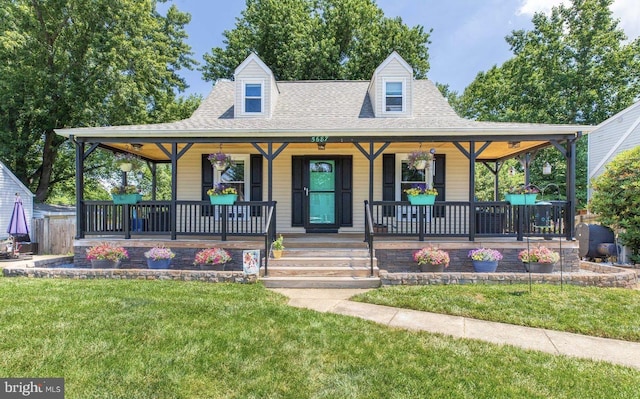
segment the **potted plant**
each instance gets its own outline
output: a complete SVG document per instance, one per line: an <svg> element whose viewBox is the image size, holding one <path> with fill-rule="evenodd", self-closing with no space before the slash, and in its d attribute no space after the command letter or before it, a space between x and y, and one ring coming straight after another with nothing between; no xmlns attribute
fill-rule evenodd
<svg viewBox="0 0 640 399"><path fill-rule="evenodd" d="M438 193L436 189L430 187L425 183L414 183L410 188L403 190L407 195L408 199L412 205L432 205L435 203L435 199Z"/></svg>
<svg viewBox="0 0 640 399"><path fill-rule="evenodd" d="M214 166L218 169L224 169L232 165L232 161L231 156L220 151L215 153L209 154L207 158L211 163Z"/></svg>
<svg viewBox="0 0 640 399"><path fill-rule="evenodd" d="M447 252L433 247L426 247L413 252L413 259L417 262L420 267L422 272L443 272L444 268L448 267L450 260L449 256Z"/></svg>
<svg viewBox="0 0 640 399"><path fill-rule="evenodd" d="M208 196L209 195L211 203L212 204L232 205L237 199L237 189L231 186L227 186L221 183L218 183L212 188L207 191Z"/></svg>
<svg viewBox="0 0 640 399"><path fill-rule="evenodd" d="M431 152L421 151L415 151L410 153L408 157L408 165L409 169L422 170L426 169L431 161L433 160L433 155Z"/></svg>
<svg viewBox="0 0 640 399"><path fill-rule="evenodd" d="M559 261L560 257L559 253L552 250L542 245L539 245L532 249L526 249L521 251L518 256L519 260L523 263L527 272L534 273L552 273L555 264Z"/></svg>
<svg viewBox="0 0 640 399"><path fill-rule="evenodd" d="M280 235L277 239L273 241L272 246L272 252L273 256L277 259L281 257L284 249L283 241L284 239L282 235Z"/></svg>
<svg viewBox="0 0 640 399"><path fill-rule="evenodd" d="M503 257L501 253L497 250L486 248L480 248L469 251L468 257L472 259L472 262L475 272L495 272L497 268L499 262Z"/></svg>
<svg viewBox="0 0 640 399"><path fill-rule="evenodd" d="M122 185L113 187L110 191L114 204L134 204L138 202L142 199L142 195L138 191L137 187L134 185L129 185L123 186Z"/></svg>
<svg viewBox="0 0 640 399"><path fill-rule="evenodd" d="M170 248L166 247L163 245L158 245L145 252L144 255L147 261L147 264L150 269L166 269L170 267L171 260L175 257L175 253L172 252Z"/></svg>
<svg viewBox="0 0 640 399"><path fill-rule="evenodd" d="M509 189L505 195L505 199L512 205L531 205L535 204L536 199L537 195L540 191L535 185L528 184L530 185L522 185L513 187Z"/></svg>
<svg viewBox="0 0 640 399"><path fill-rule="evenodd" d="M194 264L199 266L200 269L205 270L224 270L224 265L232 259L229 253L225 249L212 247L214 248L210 248L204 249L196 253L195 258Z"/></svg>
<svg viewBox="0 0 640 399"><path fill-rule="evenodd" d="M105 242L90 248L86 250L86 258L91 261L92 268L117 268L120 266L122 259L128 259L129 256L127 250L123 247L108 243Z"/></svg>
<svg viewBox="0 0 640 399"><path fill-rule="evenodd" d="M132 170L140 168L142 164L142 162L139 157L133 154L129 153L119 153L115 155L115 164L124 172L128 172Z"/></svg>

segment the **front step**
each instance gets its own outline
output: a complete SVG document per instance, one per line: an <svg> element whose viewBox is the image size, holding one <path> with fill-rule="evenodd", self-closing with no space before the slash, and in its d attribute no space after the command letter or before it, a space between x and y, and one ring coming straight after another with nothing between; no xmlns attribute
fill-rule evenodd
<svg viewBox="0 0 640 399"><path fill-rule="evenodd" d="M287 246L281 259L269 259L267 270L268 276L262 276L261 279L267 288L374 288L380 286L379 271L377 264L377 259L373 258L373 272L371 268L371 261L368 249L363 248L363 243L344 243L339 241L333 242L305 242Z"/></svg>
<svg viewBox="0 0 640 399"><path fill-rule="evenodd" d="M341 289L352 288L357 289L376 288L380 287L382 281L377 277L272 277L271 275L268 277L260 277L263 284L268 288L337 288Z"/></svg>

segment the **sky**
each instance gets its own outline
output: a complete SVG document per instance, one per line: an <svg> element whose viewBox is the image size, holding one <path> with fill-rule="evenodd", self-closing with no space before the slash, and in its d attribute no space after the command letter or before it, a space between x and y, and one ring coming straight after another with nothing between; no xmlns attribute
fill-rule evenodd
<svg viewBox="0 0 640 399"><path fill-rule="evenodd" d="M422 25L426 31L432 29L429 48L430 70L427 75L432 81L449 85L451 89L460 93L471 83L479 72L486 71L495 65L500 65L513 56L505 39L513 30L532 29L531 19L535 12L548 12L552 7L561 3L570 4L567 0L376 0L377 5L391 18L399 16L407 26ZM199 63L204 64L202 56L215 47L224 47L223 31L234 29L237 18L245 7L245 0L170 0L168 4L174 4L182 11L189 12L193 18L186 28L189 37L187 41ZM620 20L619 25L631 40L640 36L640 0L615 0L612 6L614 17ZM202 80L200 71L181 71L189 86L185 94L199 94L206 98L214 83Z"/></svg>

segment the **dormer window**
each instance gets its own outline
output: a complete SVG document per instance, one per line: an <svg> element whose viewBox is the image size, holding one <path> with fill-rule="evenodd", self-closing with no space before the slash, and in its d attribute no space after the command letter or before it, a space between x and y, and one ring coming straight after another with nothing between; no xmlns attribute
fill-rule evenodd
<svg viewBox="0 0 640 399"><path fill-rule="evenodd" d="M251 114L259 114L263 112L263 87L262 83L245 83L244 88L244 113Z"/></svg>
<svg viewBox="0 0 640 399"><path fill-rule="evenodd" d="M404 81L394 81L390 80L385 82L385 112L394 113L400 113L404 112Z"/></svg>

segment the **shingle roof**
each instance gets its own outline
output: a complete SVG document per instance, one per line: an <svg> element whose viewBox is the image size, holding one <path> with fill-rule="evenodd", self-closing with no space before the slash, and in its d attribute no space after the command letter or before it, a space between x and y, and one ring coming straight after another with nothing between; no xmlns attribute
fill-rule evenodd
<svg viewBox="0 0 640 399"><path fill-rule="evenodd" d="M460 118L452 109L433 83L428 80L414 80L413 85L413 111L411 117L386 118L375 118L367 91L370 81L278 81L279 94L272 118L234 118L234 81L218 81L208 96L190 118L170 123L56 130L62 135L95 136L107 134L111 136L137 135L170 136L228 136L237 133L296 133L343 132L357 135L362 134L375 135L389 132L432 135L441 134L482 134L502 132L549 133L565 133L583 130L575 126L485 122L479 122Z"/></svg>

